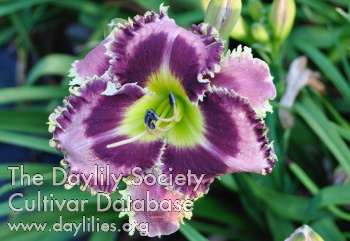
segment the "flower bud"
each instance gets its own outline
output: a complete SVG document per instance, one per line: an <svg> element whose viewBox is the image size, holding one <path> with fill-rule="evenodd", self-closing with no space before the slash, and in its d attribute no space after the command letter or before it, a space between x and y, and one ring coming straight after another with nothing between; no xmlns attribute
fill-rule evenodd
<svg viewBox="0 0 350 241"><path fill-rule="evenodd" d="M242 17L243 16L240 16L237 21L236 25L230 35L230 37L239 41L247 43L251 40L250 30L249 26L244 20Z"/></svg>
<svg viewBox="0 0 350 241"><path fill-rule="evenodd" d="M269 22L274 34L275 39L280 40L281 42L285 40L287 38L290 33L293 26L294 21L296 12L296 8L295 1L293 0L274 0L270 9L269 16Z"/></svg>
<svg viewBox="0 0 350 241"><path fill-rule="evenodd" d="M209 4L210 0L202 0L202 6L204 10L204 12L207 8Z"/></svg>
<svg viewBox="0 0 350 241"><path fill-rule="evenodd" d="M242 6L241 0L211 0L206 11L204 21L205 22L214 27L219 31L221 38L225 39L225 38L229 36L233 29L240 15Z"/></svg>
<svg viewBox="0 0 350 241"><path fill-rule="evenodd" d="M107 24L104 30L104 37L106 38L112 31L115 27L120 27L118 26L123 25L128 22L127 21L127 20L119 18L114 18L116 19L112 19L110 23Z"/></svg>
<svg viewBox="0 0 350 241"><path fill-rule="evenodd" d="M261 0L249 0L248 5L248 10L251 17L254 21L258 22L260 19L262 15L263 11L263 4L259 1Z"/></svg>
<svg viewBox="0 0 350 241"><path fill-rule="evenodd" d="M268 33L264 25L260 23L253 23L251 27L251 31L254 38L258 43L262 43L262 44L266 43L270 41L270 38Z"/></svg>
<svg viewBox="0 0 350 241"><path fill-rule="evenodd" d="M300 227L294 231L294 233L288 238L284 241L324 241L322 237L318 234L311 228L307 225L302 225L304 226Z"/></svg>

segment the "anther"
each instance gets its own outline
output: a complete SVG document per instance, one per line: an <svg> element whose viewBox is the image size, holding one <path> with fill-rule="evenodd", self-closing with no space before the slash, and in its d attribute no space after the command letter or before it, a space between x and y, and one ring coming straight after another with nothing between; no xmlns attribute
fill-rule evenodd
<svg viewBox="0 0 350 241"><path fill-rule="evenodd" d="M170 92L169 97L169 102L172 107L176 104L176 100L172 92Z"/></svg>
<svg viewBox="0 0 350 241"><path fill-rule="evenodd" d="M107 145L106 148L112 148L128 144L134 142L138 140L147 134L153 135L157 135L163 132L170 130L175 124L181 120L182 116L182 110L183 108L181 102L177 106L175 96L170 91L169 96L169 102L170 106L166 106L167 104L165 99L162 103L160 107L156 110L162 113L159 116L155 110L151 109L146 110L144 117L144 123L146 130L138 135L131 138ZM168 112L172 107L174 113L172 117L164 118L168 113ZM163 123L169 123L165 125L159 126Z"/></svg>
<svg viewBox="0 0 350 241"><path fill-rule="evenodd" d="M152 109L148 109L150 110L147 110L148 114L152 120L153 120L157 121L159 117L158 116L156 112Z"/></svg>
<svg viewBox="0 0 350 241"><path fill-rule="evenodd" d="M148 126L150 130L154 130L156 127L154 123L152 121Z"/></svg>
<svg viewBox="0 0 350 241"><path fill-rule="evenodd" d="M152 120L149 114L149 110L147 110L144 117L144 123L148 125L150 124Z"/></svg>

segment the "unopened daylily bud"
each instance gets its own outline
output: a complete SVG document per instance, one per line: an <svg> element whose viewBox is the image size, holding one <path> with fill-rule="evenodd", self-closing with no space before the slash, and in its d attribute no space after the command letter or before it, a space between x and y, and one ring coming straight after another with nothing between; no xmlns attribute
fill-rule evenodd
<svg viewBox="0 0 350 241"><path fill-rule="evenodd" d="M209 4L210 0L202 0L202 6L204 10L204 12L207 8Z"/></svg>
<svg viewBox="0 0 350 241"><path fill-rule="evenodd" d="M259 1L261 0L249 0L248 5L248 10L251 17L254 21L258 22L260 19L262 15L263 11L263 4Z"/></svg>
<svg viewBox="0 0 350 241"><path fill-rule="evenodd" d="M324 241L324 239L317 233L311 228L307 225L302 225L304 226L300 227L294 231L294 233L288 238L284 241Z"/></svg>
<svg viewBox="0 0 350 241"><path fill-rule="evenodd" d="M264 25L260 23L253 23L251 27L251 31L254 38L258 43L266 43L270 41L270 38L268 33Z"/></svg>
<svg viewBox="0 0 350 241"><path fill-rule="evenodd" d="M205 16L204 22L208 23L219 31L221 38L225 39L225 38L229 36L233 29L240 15L242 6L241 0L211 0L206 11Z"/></svg>
<svg viewBox="0 0 350 241"><path fill-rule="evenodd" d="M249 26L242 17L243 16L240 16L233 30L230 35L230 37L239 41L244 42L249 42L251 39L250 27Z"/></svg>
<svg viewBox="0 0 350 241"><path fill-rule="evenodd" d="M112 19L111 22L107 24L104 30L104 37L106 38L115 27L120 27L118 26L123 25L128 22L127 21L127 20L119 18L114 18L116 19Z"/></svg>
<svg viewBox="0 0 350 241"><path fill-rule="evenodd" d="M281 42L287 38L290 33L293 26L294 21L296 12L296 8L295 1L293 0L274 0L271 7L269 14L269 22L274 34L274 37Z"/></svg>

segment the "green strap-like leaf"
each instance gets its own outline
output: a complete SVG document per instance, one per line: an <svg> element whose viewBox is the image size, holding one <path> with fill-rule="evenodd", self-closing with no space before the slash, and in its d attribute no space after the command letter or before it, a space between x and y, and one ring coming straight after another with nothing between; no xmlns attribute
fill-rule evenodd
<svg viewBox="0 0 350 241"><path fill-rule="evenodd" d="M48 126L46 123L48 120L49 113L42 111L15 110L0 110L0 130L11 131L17 131L36 134L48 134Z"/></svg>
<svg viewBox="0 0 350 241"><path fill-rule="evenodd" d="M312 60L330 81L336 86L338 90L348 102L349 104L350 102L350 87L345 79L335 65L322 53L314 47L308 43L302 42L298 41L300 42L294 42L294 44Z"/></svg>
<svg viewBox="0 0 350 241"><path fill-rule="evenodd" d="M297 113L307 122L310 127L315 133L323 142L333 154L346 171L349 176L350 174L350 151L346 144L336 131L332 126L327 118L320 108L315 104L311 98L305 96L301 104L297 103L295 106Z"/></svg>
<svg viewBox="0 0 350 241"><path fill-rule="evenodd" d="M180 230L181 233L190 241L208 241L208 239L207 239L195 229L185 221L185 225L181 225Z"/></svg>
<svg viewBox="0 0 350 241"><path fill-rule="evenodd" d="M72 63L77 59L75 58L77 57L63 54L52 54L43 58L32 68L27 77L26 84L27 85L33 85L40 77L48 75L54 75L65 76L67 75Z"/></svg>
<svg viewBox="0 0 350 241"><path fill-rule="evenodd" d="M13 103L27 101L52 100L50 99L62 99L64 96L69 95L67 88L59 87L39 86L35 86L37 87L16 87L0 89L0 105L3 104Z"/></svg>
<svg viewBox="0 0 350 241"><path fill-rule="evenodd" d="M51 153L58 154L56 150L55 149L50 147L48 142L49 138L45 138L30 136L22 134L14 133L6 131L0 131L0 143L2 142L6 143L25 147L33 149L47 152ZM7 161L5 160L0 160L3 161Z"/></svg>
<svg viewBox="0 0 350 241"><path fill-rule="evenodd" d="M326 241L346 241L345 237L343 235L333 220L328 218L325 218L318 220L311 225L312 228Z"/></svg>

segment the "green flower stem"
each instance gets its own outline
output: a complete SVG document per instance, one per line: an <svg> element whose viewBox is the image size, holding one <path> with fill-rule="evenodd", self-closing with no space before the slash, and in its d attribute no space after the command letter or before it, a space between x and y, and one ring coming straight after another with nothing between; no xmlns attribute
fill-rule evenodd
<svg viewBox="0 0 350 241"><path fill-rule="evenodd" d="M224 53L226 56L226 52L227 53L229 49L230 37L227 37L225 40L225 46Z"/></svg>
<svg viewBox="0 0 350 241"><path fill-rule="evenodd" d="M272 71L274 78L274 83L277 84L281 81L281 60L279 52L280 50L280 45L276 40L272 46L271 58L272 60Z"/></svg>
<svg viewBox="0 0 350 241"><path fill-rule="evenodd" d="M279 141L277 133L277 125L276 120L278 117L276 111L265 120L270 129L269 133L270 139L274 140L275 152L278 159L282 161L286 159L286 152L288 148L288 140L290 135L288 133L282 137L284 139L282 143ZM271 61L272 59L271 68L272 74L274 79L275 86L281 81L281 67L279 50L280 44L276 39L271 45ZM277 183L283 183L283 174L287 167L286 166L284 161L278 165L280 165L280 171L274 174L274 180L277 185L280 185Z"/></svg>

